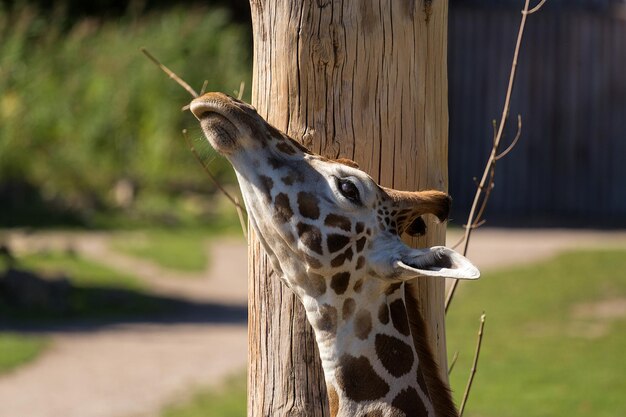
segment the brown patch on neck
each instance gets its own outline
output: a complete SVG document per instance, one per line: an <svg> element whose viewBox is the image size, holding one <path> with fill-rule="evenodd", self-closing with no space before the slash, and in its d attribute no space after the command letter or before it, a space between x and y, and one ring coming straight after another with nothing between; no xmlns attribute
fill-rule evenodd
<svg viewBox="0 0 626 417"><path fill-rule="evenodd" d="M354 325L355 333L358 338L365 341L368 337L372 329L372 322L371 313L366 310L360 310L357 314L355 318Z"/></svg>
<svg viewBox="0 0 626 417"><path fill-rule="evenodd" d="M369 360L364 355L357 358L345 353L340 359L340 363L336 371L336 379L339 386L348 399L357 402L371 401L379 399L385 396L389 391L390 387L374 370Z"/></svg>
<svg viewBox="0 0 626 417"><path fill-rule="evenodd" d="M407 416L424 416L424 417L428 415L426 408L419 397L417 391L413 388L409 387L409 388L403 390L396 396L392 402L392 406L403 412Z"/></svg>
<svg viewBox="0 0 626 417"><path fill-rule="evenodd" d="M387 371L393 376L398 378L408 373L411 369L415 360L413 350L408 344L396 337L383 334L377 334L375 338L375 345L376 353L380 361Z"/></svg>
<svg viewBox="0 0 626 417"><path fill-rule="evenodd" d="M407 311L404 303L401 299L397 299L389 305L392 322L397 331L406 336L410 335L410 330L409 323L407 315Z"/></svg>
<svg viewBox="0 0 626 417"><path fill-rule="evenodd" d="M342 316L343 320L346 320L350 318L354 312L356 308L356 303L354 299L352 298L348 298L344 301L342 309Z"/></svg>
<svg viewBox="0 0 626 417"><path fill-rule="evenodd" d="M330 287L334 290L336 294L340 295L344 293L347 289L349 284L350 276L350 272L341 272L334 275L331 279Z"/></svg>
<svg viewBox="0 0 626 417"><path fill-rule="evenodd" d="M315 324L316 330L332 333L336 333L337 327L337 312L336 308L327 304L323 304L323 305L319 307L319 313L320 315Z"/></svg>
<svg viewBox="0 0 626 417"><path fill-rule="evenodd" d="M412 296L408 287L405 288L406 304L406 312L408 316L411 332L418 357L419 362L418 373L416 376L418 384L422 386L425 380L427 388L427 393L431 400L437 417L458 417L458 413L452 399L449 387L439 376L439 370L428 342L428 336L426 326L419 311L419 306L417 300Z"/></svg>

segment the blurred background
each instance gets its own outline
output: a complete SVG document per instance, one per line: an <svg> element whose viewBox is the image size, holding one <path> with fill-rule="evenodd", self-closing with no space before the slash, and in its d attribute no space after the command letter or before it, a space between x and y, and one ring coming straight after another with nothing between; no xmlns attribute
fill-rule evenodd
<svg viewBox="0 0 626 417"><path fill-rule="evenodd" d="M241 82L250 87L252 39L248 1L78 0L0 1L0 417L34 417L245 416L246 308L246 247L234 208L207 178L184 140L183 128L205 164L227 190L238 193L231 167L211 151L190 113L180 110L191 98L139 52L145 47L196 89L239 94ZM484 271L481 282L461 286L448 318L449 355L459 354L451 380L459 403L471 363L480 312L487 311L486 335L478 374L465 415L487 417L546 416L626 416L626 362L621 357L626 347L626 115L626 0L550 0L528 21L511 108L512 119L522 114L522 137L514 150L497 164L496 186L485 216L487 224L474 233L468 256ZM455 200L448 244L458 239L492 143L492 120L500 117L523 0L450 0L449 40L450 122L449 156L450 192ZM503 146L513 140L515 123L509 123Z"/></svg>

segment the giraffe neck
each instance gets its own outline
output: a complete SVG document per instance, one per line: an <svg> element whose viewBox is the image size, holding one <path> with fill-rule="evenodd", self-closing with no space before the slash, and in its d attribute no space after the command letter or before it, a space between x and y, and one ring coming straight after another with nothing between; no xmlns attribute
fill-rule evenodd
<svg viewBox="0 0 626 417"><path fill-rule="evenodd" d="M332 417L362 416L379 417L400 417L404 415L418 417L434 417L434 411L419 364L419 359L414 345L406 312L403 288L398 285L386 290L376 278L352 280L350 291L338 293L329 289L324 295L315 298L304 296L303 300L309 321L313 327L324 371L329 397L329 403Z"/></svg>

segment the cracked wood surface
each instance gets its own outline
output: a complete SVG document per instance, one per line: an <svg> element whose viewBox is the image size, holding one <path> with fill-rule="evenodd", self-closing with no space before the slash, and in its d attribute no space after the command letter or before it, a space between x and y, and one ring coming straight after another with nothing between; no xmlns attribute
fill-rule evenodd
<svg viewBox="0 0 626 417"><path fill-rule="evenodd" d="M254 60L252 101L261 116L314 151L328 157L353 159L381 185L408 190L435 188L447 191L447 146L448 124L447 93L447 1L384 0L380 1L282 0L275 1L251 0L254 43ZM312 332L299 302L271 273L271 268L257 240L252 235L249 253L249 348L248 416L328 416L325 384ZM406 291L418 300L442 369L447 369L443 312L444 285L426 279L412 285ZM423 246L444 243L444 226L431 224L427 237L411 243Z"/></svg>

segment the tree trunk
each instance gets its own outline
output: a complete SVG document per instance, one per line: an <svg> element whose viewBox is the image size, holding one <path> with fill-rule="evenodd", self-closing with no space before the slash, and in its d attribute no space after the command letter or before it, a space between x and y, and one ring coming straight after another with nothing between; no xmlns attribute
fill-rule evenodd
<svg viewBox="0 0 626 417"><path fill-rule="evenodd" d="M350 158L382 185L404 190L447 189L447 0L364 0L354 1L322 0L251 0L254 42L254 62L252 101L261 116L314 151L330 158ZM257 240L251 232L249 288L249 349L248 416L328 416L325 383L312 331L299 302L285 286L272 276L270 265ZM414 293L430 332L432 346L442 370L447 369L444 327L444 284L421 278L406 291ZM417 245L444 244L445 227L430 224L428 237L411 243Z"/></svg>

